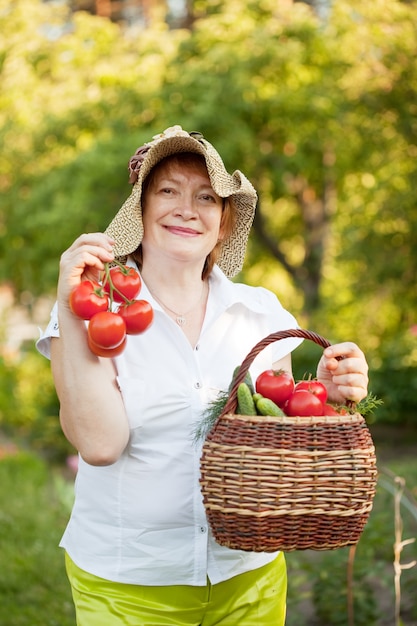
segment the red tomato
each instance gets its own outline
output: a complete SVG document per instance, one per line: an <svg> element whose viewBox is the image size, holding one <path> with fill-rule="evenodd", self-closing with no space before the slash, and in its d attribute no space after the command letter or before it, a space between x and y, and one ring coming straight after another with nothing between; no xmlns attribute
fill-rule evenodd
<svg viewBox="0 0 417 626"><path fill-rule="evenodd" d="M103 291L102 287L96 282L88 280L85 280L73 289L69 298L69 303L71 311L76 315L85 320L90 320L96 313L108 310L108 296Z"/></svg>
<svg viewBox="0 0 417 626"><path fill-rule="evenodd" d="M95 314L90 320L88 328L88 335L94 345L104 348L116 348L122 343L126 335L126 324L122 317L115 313L108 311Z"/></svg>
<svg viewBox="0 0 417 626"><path fill-rule="evenodd" d="M256 391L266 398L268 398L282 408L293 392L295 384L292 375L288 372L284 370L274 370L270 369L263 372L257 378L255 386L256 387Z"/></svg>
<svg viewBox="0 0 417 626"><path fill-rule="evenodd" d="M321 383L317 380L302 380L295 385L295 391L303 389L308 391L312 393L318 397L322 403L322 404L326 404L328 394L325 385Z"/></svg>
<svg viewBox="0 0 417 626"><path fill-rule="evenodd" d="M302 389L293 393L288 400L285 406L285 413L289 416L319 416L323 415L323 405L319 398L308 390Z"/></svg>
<svg viewBox="0 0 417 626"><path fill-rule="evenodd" d="M124 302L127 300L132 300L139 294L141 287L141 279L139 274L133 267L121 266L116 266L111 268L109 272L110 276L110 280L113 286L113 300L117 302ZM109 281L104 282L104 290L110 294L111 290L111 285Z"/></svg>
<svg viewBox="0 0 417 626"><path fill-rule="evenodd" d="M123 318L126 324L126 332L129 334L139 334L145 331L149 327L153 320L154 315L152 306L147 300L136 300L130 303L125 303L120 306L117 313Z"/></svg>
<svg viewBox="0 0 417 626"><path fill-rule="evenodd" d="M121 344L114 348L105 348L101 347L96 344L91 340L90 335L87 338L89 348L94 354L98 356L110 358L118 355L122 353L125 348L127 342L127 338L125 337Z"/></svg>
<svg viewBox="0 0 417 626"><path fill-rule="evenodd" d="M324 404L323 409L323 415L330 416L339 416L341 415L332 405L328 404Z"/></svg>

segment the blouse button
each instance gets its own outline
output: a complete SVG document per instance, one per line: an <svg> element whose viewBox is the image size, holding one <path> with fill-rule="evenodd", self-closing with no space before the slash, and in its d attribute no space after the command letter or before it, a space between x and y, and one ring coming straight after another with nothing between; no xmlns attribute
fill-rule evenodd
<svg viewBox="0 0 417 626"><path fill-rule="evenodd" d="M195 382L194 386L196 390L197 389L200 389L202 386L203 385L199 382Z"/></svg>
<svg viewBox="0 0 417 626"><path fill-rule="evenodd" d="M201 534L205 534L207 532L207 528L204 526L200 526L200 532Z"/></svg>

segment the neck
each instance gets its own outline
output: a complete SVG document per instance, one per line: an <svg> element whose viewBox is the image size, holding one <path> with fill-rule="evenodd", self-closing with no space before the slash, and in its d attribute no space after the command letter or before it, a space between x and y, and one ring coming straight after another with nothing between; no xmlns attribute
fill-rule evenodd
<svg viewBox="0 0 417 626"><path fill-rule="evenodd" d="M175 296L182 297L200 292L203 281L202 276L202 268L198 267L196 268L172 266L162 266L153 262L152 264L143 264L141 271L141 275L145 283L152 292Z"/></svg>
<svg viewBox="0 0 417 626"><path fill-rule="evenodd" d="M193 344L197 340L205 314L208 292L208 285L207 281L202 280L200 271L183 273L173 272L161 273L158 267L145 268L141 271L143 279L151 294L167 315L180 326Z"/></svg>

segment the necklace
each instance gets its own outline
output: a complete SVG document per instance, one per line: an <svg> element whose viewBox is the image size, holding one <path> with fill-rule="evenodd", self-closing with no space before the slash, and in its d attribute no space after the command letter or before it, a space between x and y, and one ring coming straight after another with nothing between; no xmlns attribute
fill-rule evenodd
<svg viewBox="0 0 417 626"><path fill-rule="evenodd" d="M203 299L205 292L205 283L203 282L202 290L198 300L187 312L181 314L175 311L169 307L158 297L152 292L150 292L156 301L165 309L171 313L175 316L175 321L180 327L184 326L187 322L187 318L192 311L198 306Z"/></svg>

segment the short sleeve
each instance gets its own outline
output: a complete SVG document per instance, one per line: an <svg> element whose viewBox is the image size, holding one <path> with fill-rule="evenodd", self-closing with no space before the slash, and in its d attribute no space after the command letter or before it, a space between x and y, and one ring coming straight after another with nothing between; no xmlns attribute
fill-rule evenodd
<svg viewBox="0 0 417 626"><path fill-rule="evenodd" d="M50 360L50 345L52 337L59 337L58 310L58 305L59 304L55 303L51 311L50 320L46 328L43 332L40 329L40 336L36 343L36 347L39 352L44 356Z"/></svg>
<svg viewBox="0 0 417 626"><path fill-rule="evenodd" d="M262 287L257 287L255 293L256 300L258 300L257 304L261 306L264 314L267 318L268 335L283 330L298 329L299 325L295 317L283 307L277 296L269 290ZM291 337L271 343L271 351L273 362L280 360L289 354L303 342L303 339L298 337Z"/></svg>
<svg viewBox="0 0 417 626"><path fill-rule="evenodd" d="M281 340L272 344L272 348L273 362L278 361L298 347L303 342L303 338L294 337ZM279 327L277 326L270 332L275 332L283 330L295 329L299 328L296 318L290 313L282 307L278 300L278 306L280 310L280 318Z"/></svg>

